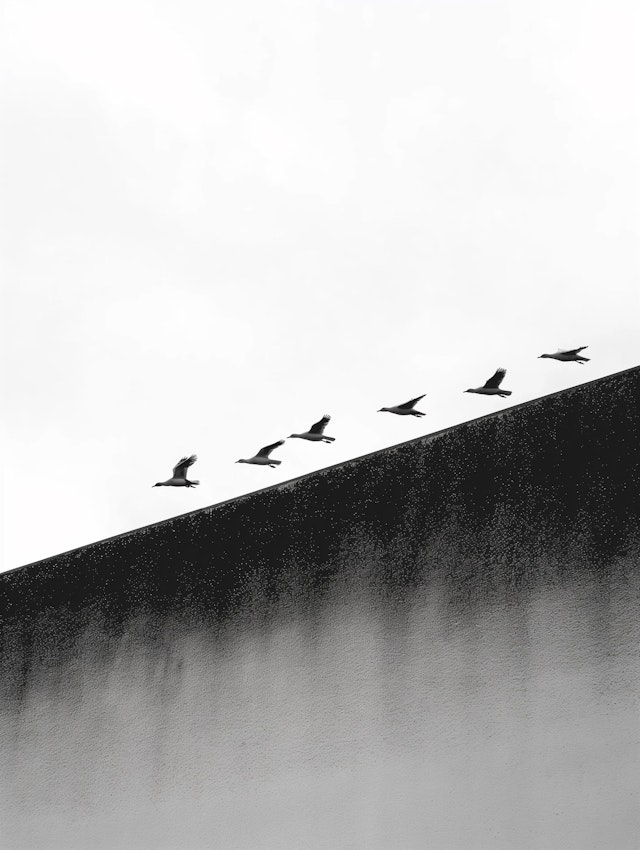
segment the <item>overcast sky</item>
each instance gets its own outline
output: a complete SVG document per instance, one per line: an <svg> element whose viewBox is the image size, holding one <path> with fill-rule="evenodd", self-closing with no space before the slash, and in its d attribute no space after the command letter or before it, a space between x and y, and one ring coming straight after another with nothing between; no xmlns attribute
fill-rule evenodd
<svg viewBox="0 0 640 850"><path fill-rule="evenodd" d="M575 0L365 0L269 0L56 1L5 0L2 49L3 227L3 566L4 570L221 500L640 363L638 256L638 22L635 2ZM328 412L335 445L289 442L275 455L284 461L277 470L233 464L264 445L310 425ZM198 489L153 488L183 454L197 453ZM483 383L498 365L506 367L510 401L463 394L463 389ZM536 359L542 352L588 344L591 362L583 366ZM375 412L425 392L423 420Z"/></svg>

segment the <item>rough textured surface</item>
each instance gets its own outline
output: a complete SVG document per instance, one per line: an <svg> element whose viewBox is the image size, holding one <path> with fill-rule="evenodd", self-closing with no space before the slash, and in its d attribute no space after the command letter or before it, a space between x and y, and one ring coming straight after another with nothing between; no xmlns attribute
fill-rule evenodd
<svg viewBox="0 0 640 850"><path fill-rule="evenodd" d="M633 369L234 500L0 575L4 775L5 847L419 848L503 848L635 848L640 828L638 605L640 520L640 369Z"/></svg>

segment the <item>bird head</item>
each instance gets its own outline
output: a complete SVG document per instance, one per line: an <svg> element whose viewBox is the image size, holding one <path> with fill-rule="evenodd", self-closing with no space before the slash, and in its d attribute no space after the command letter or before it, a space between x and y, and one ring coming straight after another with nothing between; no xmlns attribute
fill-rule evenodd
<svg viewBox="0 0 640 850"><path fill-rule="evenodd" d="M548 358L551 356L548 354L541 354L538 359L544 358Z"/></svg>
<svg viewBox="0 0 640 850"><path fill-rule="evenodd" d="M163 486L162 482L159 482L153 485L152 486L154 487Z"/></svg>
<svg viewBox="0 0 640 850"><path fill-rule="evenodd" d="M464 391L465 393L469 392L473 392L473 389L469 388Z"/></svg>
<svg viewBox="0 0 640 850"><path fill-rule="evenodd" d="M240 459L235 462L237 463L246 463L246 460L244 459Z"/></svg>
<svg viewBox="0 0 640 850"><path fill-rule="evenodd" d="M289 438L298 438L299 436L299 435L294 433L294 434L289 435Z"/></svg>
<svg viewBox="0 0 640 850"><path fill-rule="evenodd" d="M378 412L389 412L389 408L385 407L382 408L377 411Z"/></svg>

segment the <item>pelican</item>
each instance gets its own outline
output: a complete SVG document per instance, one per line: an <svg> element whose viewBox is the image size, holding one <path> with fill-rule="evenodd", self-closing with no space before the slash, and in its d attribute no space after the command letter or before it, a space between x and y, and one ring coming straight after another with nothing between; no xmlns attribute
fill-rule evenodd
<svg viewBox="0 0 640 850"><path fill-rule="evenodd" d="M423 398L424 398L426 394L424 394L402 404L391 407L383 407L377 412L390 412L395 414L404 416L409 415L419 417L425 416L426 414L414 409L414 405Z"/></svg>
<svg viewBox="0 0 640 850"><path fill-rule="evenodd" d="M192 455L188 457L184 457L174 466L172 477L166 481L155 483L154 487L162 486L179 487L193 487L199 484L199 481L189 481L186 476L187 469L195 463L197 459L197 455Z"/></svg>
<svg viewBox="0 0 640 850"><path fill-rule="evenodd" d="M240 459L235 463L244 463L265 466L269 466L273 468L282 463L280 461L269 457L270 453L276 448L284 444L285 440L280 440L275 443L262 448L253 457L246 459Z"/></svg>
<svg viewBox="0 0 640 850"><path fill-rule="evenodd" d="M576 362L582 364L585 362L589 362L589 358L583 357L578 353L585 349L589 346L582 346L575 349L569 350L564 350L560 349L556 352L552 354L542 354L538 359L544 358L553 359L562 362Z"/></svg>
<svg viewBox="0 0 640 850"><path fill-rule="evenodd" d="M290 438L298 438L315 442L322 442L329 443L335 441L335 438L324 435L325 428L331 418L329 415L325 414L320 420L312 425L307 432L290 434Z"/></svg>
<svg viewBox="0 0 640 850"><path fill-rule="evenodd" d="M498 395L501 397L505 397L511 395L511 391L503 389L500 386L506 374L506 369L502 368L498 368L494 375L481 387L468 389L465 392L488 395Z"/></svg>

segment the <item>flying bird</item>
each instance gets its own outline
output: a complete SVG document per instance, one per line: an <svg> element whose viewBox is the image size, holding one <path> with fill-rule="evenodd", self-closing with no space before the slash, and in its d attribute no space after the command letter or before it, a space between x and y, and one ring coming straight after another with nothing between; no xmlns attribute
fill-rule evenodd
<svg viewBox="0 0 640 850"><path fill-rule="evenodd" d="M404 416L409 415L419 417L425 416L426 414L414 409L414 405L423 398L424 398L426 394L424 394L402 404L391 407L383 407L377 412L390 412L395 414Z"/></svg>
<svg viewBox="0 0 640 850"><path fill-rule="evenodd" d="M184 457L174 466L172 477L166 481L155 483L154 487L162 486L179 487L193 487L199 484L199 481L191 481L187 479L186 475L188 468L192 466L197 460L197 455L192 455L188 457Z"/></svg>
<svg viewBox="0 0 640 850"><path fill-rule="evenodd" d="M280 461L269 457L270 453L276 448L284 444L285 440L280 440L259 450L254 457L246 459L240 459L235 463L244 463L265 466L269 466L273 468L282 463Z"/></svg>
<svg viewBox="0 0 640 850"><path fill-rule="evenodd" d="M542 354L538 359L544 358L553 359L562 362L575 362L580 363L589 362L590 358L583 357L579 352L587 348L589 346L582 346L575 349L569 350L564 350L560 349L556 352L551 354Z"/></svg>
<svg viewBox="0 0 640 850"><path fill-rule="evenodd" d="M498 395L501 397L511 396L512 392L501 388L501 384L506 374L506 369L500 367L495 373L482 387L467 389L465 392L487 395Z"/></svg>
<svg viewBox="0 0 640 850"><path fill-rule="evenodd" d="M325 428L331 418L329 415L325 414L320 420L312 425L307 432L290 434L290 438L298 438L315 442L322 442L329 443L335 441L335 438L327 436L324 433Z"/></svg>

